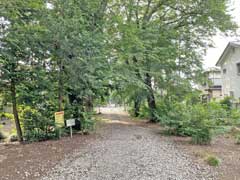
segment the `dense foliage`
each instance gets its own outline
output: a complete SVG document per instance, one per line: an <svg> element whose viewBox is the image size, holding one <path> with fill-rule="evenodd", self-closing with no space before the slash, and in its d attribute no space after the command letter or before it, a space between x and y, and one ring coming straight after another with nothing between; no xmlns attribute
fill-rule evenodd
<svg viewBox="0 0 240 180"><path fill-rule="evenodd" d="M186 99L180 102L175 100L163 99L158 101L157 104L156 116L159 123L165 126L168 134L171 134L183 136L192 136L192 142L196 144L209 144L211 141L213 136L225 131L225 127L234 127L240 125L240 110L236 109L229 109L226 105L216 102L203 103L199 101L197 103L194 99L194 103L190 103ZM140 114L145 118L149 117L149 113L147 108L142 108Z"/></svg>
<svg viewBox="0 0 240 180"><path fill-rule="evenodd" d="M210 135L210 131L204 129L212 113L204 114L207 108L198 104L191 106L184 102L187 94L194 93L192 85L201 80L202 64L202 56L207 47L211 44L209 40L216 32L221 31L226 33L230 30L234 30L235 24L231 21L231 17L228 13L227 0L201 0L197 1L189 0L90 0L49 0L45 1L39 0L1 0L0 5L0 93L7 102L11 102L19 141L32 139L38 139L42 140L57 136L58 131L54 123L54 112L64 110L67 118L75 118L80 123L74 128L85 130L91 128L94 124L91 117L94 106L104 103L113 95L118 102L127 104L132 107L134 116L142 116L144 108L150 120L154 122L159 121L178 130L182 129L186 122L189 127L196 126L195 133L200 130ZM196 141L200 140L206 137L195 137ZM183 133L190 133L186 128Z"/></svg>

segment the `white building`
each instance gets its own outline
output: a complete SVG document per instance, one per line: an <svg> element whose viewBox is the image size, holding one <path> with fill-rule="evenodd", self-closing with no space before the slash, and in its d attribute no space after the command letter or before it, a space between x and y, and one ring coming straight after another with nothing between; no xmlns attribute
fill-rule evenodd
<svg viewBox="0 0 240 180"><path fill-rule="evenodd" d="M216 65L217 67L218 65L221 69L222 83L222 94L224 97L229 96L231 96L235 98L233 99L239 100L240 98L240 42L230 42L225 49L218 61Z"/></svg>
<svg viewBox="0 0 240 180"><path fill-rule="evenodd" d="M202 83L201 89L203 93L202 96L202 100L206 101L215 100L221 100L222 98L222 85L221 70L219 68L213 67L214 68L210 68L204 72L204 74L206 78L207 81L203 84Z"/></svg>

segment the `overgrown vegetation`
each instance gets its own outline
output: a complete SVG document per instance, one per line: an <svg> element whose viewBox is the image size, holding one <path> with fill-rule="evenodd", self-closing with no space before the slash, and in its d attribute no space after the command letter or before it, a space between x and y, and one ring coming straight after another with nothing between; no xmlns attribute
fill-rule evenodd
<svg viewBox="0 0 240 180"><path fill-rule="evenodd" d="M54 139L59 138L60 135L59 128L56 127L55 124L53 117L49 116L47 117L42 114L41 111L36 111L38 110L28 107L26 107L22 110L21 115L23 131L24 132L23 135L24 139L28 141L40 141L50 139Z"/></svg>
<svg viewBox="0 0 240 180"><path fill-rule="evenodd" d="M119 103L128 104L133 107L133 116L147 116L151 122L160 122L172 129L178 134L191 135L196 143L208 143L211 138L211 134L216 118L220 119L220 111L216 108L209 112L208 108L212 105L202 105L193 98L187 99L186 94L195 94L192 85L201 81L202 67L202 56L207 47L211 45L210 37L220 31L227 33L230 31L235 30L236 26L228 12L227 1L208 0L192 1L124 0L120 1L102 0L46 0L11 0L0 2L0 82L1 90L0 95L7 103L11 102L12 111L15 121L18 140L43 140L58 137L58 131L54 123L54 112L64 110L67 118L74 118L78 121L75 129L86 131L94 126L91 115L94 106L108 101L111 93L117 95ZM215 118L213 110L219 113Z"/></svg>
<svg viewBox="0 0 240 180"><path fill-rule="evenodd" d="M178 135L183 136L192 136L192 143L204 145L205 144L210 144L213 136L230 131L231 128L226 127L232 127L239 126L240 120L240 110L230 108L223 103L214 102L204 103L200 102L199 98L195 97L201 94L196 94L192 97L187 96L183 100L179 101L170 99L166 97L160 99L157 103L157 108L155 112L155 116L160 124L166 127L166 130L168 134ZM149 111L147 107L143 106L140 110L140 117L149 118Z"/></svg>

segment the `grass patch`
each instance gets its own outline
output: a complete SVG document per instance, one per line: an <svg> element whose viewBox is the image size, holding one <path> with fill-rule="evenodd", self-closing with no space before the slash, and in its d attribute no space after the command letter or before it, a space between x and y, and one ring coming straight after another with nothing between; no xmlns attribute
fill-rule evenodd
<svg viewBox="0 0 240 180"><path fill-rule="evenodd" d="M214 155L208 155L205 160L208 165L216 167L220 165L220 159Z"/></svg>
<svg viewBox="0 0 240 180"><path fill-rule="evenodd" d="M231 132L233 127L234 126L220 126L216 127L213 131L213 135L216 136L226 134Z"/></svg>
<svg viewBox="0 0 240 180"><path fill-rule="evenodd" d="M206 128L201 128L203 129L199 129L195 130L196 131L192 134L191 138L192 136L192 142L193 144L202 145L209 145L211 143L212 137L212 133L210 129Z"/></svg>

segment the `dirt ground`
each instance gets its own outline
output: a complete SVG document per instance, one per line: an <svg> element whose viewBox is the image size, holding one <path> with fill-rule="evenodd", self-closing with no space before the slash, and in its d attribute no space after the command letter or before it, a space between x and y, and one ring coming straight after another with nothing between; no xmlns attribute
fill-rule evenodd
<svg viewBox="0 0 240 180"><path fill-rule="evenodd" d="M144 146L154 147L157 150L152 150L149 156L159 154L159 158L149 158L148 166L153 165L148 170L157 166L161 166L161 161L164 161L167 167L174 170L176 166L176 172L168 172L168 168L164 178L160 178L161 180L171 176L171 179L177 179L184 180L189 178L175 178L174 173L182 173L178 169L182 165L188 169L187 174L190 178L192 172L194 177L200 177L194 179L205 179L200 176L202 170L205 174L215 174L209 178L204 178L207 179L232 180L240 180L240 146L235 144L232 138L222 136L216 138L210 146L199 146L190 144L189 138L164 136L160 132L161 128L157 125L148 124L144 122L129 121L129 116L125 113L117 114L123 120L119 126L118 119L113 118L116 112L108 111L107 114L100 115L104 122L98 123L98 130L93 134L87 136L78 134L74 135L72 140L68 137L64 137L60 140L56 141L49 141L22 145L16 144L0 144L0 180L19 180L28 179L33 180L45 177L45 179L59 179L58 174L66 172L58 170L62 168L66 169L68 161L74 161L77 167L76 174L72 179L79 179L80 172L77 171L82 167L78 164L85 161L80 153L88 148L95 148L95 151L89 154L89 162L94 154L99 155L99 157L106 161L107 157L98 154L99 150L96 148L95 143L99 146L111 144L115 147L120 144L113 152L110 148L105 148L103 152L105 153L109 150L110 156L115 157L115 152L118 152L118 148L122 150L120 153L130 154L121 147L125 146L124 140L129 137L130 141L127 143L136 145L140 143L140 146L130 148L129 150L135 151L136 149L145 151ZM213 154L221 159L221 163L219 167L209 167L203 160L206 154ZM143 174L144 179L159 179L157 175L150 178ZM120 158L118 161L122 161L121 168L129 159L124 160ZM137 156L142 157L143 153L133 154L133 157ZM179 160L175 165L175 161L167 158L175 158ZM145 170L141 164L140 172ZM167 153L167 157L162 157L163 153ZM103 162L109 169L108 162ZM154 173L158 172L158 169L153 169ZM138 163L143 161L134 159ZM150 138L155 140L149 143ZM112 177L106 178L103 180L114 178ZM94 180L98 178L90 178L90 180ZM85 179L91 177L89 174ZM111 126L108 125L111 119ZM182 161L184 164L177 164ZM166 167L162 166L163 170ZM191 166L195 167L192 170ZM109 136L104 135L109 134ZM53 178L54 176L58 178Z"/></svg>
<svg viewBox="0 0 240 180"><path fill-rule="evenodd" d="M68 137L64 137L57 141L48 141L36 143L22 145L16 144L0 144L0 180L23 180L27 179L32 180L37 179L43 175L52 168L56 165L63 159L67 157L67 156L83 146L89 141L94 141L96 134L87 136L81 135L74 135L72 139Z"/></svg>
<svg viewBox="0 0 240 180"><path fill-rule="evenodd" d="M80 150L71 156L60 162L53 170L48 172L41 180L95 180L166 180L215 180L217 175L210 167L199 164L193 161L191 157L183 151L178 148L173 142L166 140L157 133L157 129L149 126L145 123L130 121L130 117L124 112L119 109L113 108L105 109L104 108L102 118L105 122L104 126L100 129L99 129L101 136L94 141L89 143L85 148Z"/></svg>
<svg viewBox="0 0 240 180"><path fill-rule="evenodd" d="M166 137L175 142L179 147L183 148L183 150L191 154L195 159L199 161L199 163L202 163L207 164L204 161L207 155L213 155L219 158L220 160L220 166L213 168L218 172L219 176L219 180L240 180L240 145L236 145L234 139L232 138L234 137L221 135L221 136L216 137L213 141L210 146L204 146L194 145L190 143L190 139L188 138L176 137Z"/></svg>

